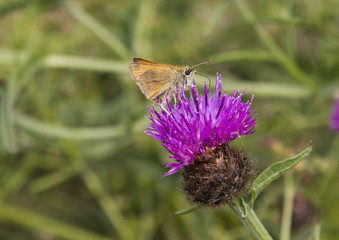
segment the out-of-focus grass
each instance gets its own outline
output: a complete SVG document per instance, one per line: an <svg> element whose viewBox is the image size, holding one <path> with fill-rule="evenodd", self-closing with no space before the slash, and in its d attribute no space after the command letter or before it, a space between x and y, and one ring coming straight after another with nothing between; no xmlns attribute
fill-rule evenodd
<svg viewBox="0 0 339 240"><path fill-rule="evenodd" d="M152 0L134 1L68 1L18 0L0 2L0 140L0 239L249 239L250 235L227 208L210 212L199 212L182 216L171 216L169 213L187 208L188 204L177 186L179 175L161 178L165 171L161 163L170 161L160 144L143 133L148 124L146 106L153 104L146 100L129 76L128 64L134 56L161 62L192 65L210 58L213 63L199 67L198 71L207 74L213 79L216 72L222 73L224 87L231 91L249 86L246 97L255 94L254 107L259 115L256 134L238 139L235 144L244 146L257 164L258 172L275 161L294 155L312 140L314 150L309 158L299 164L289 177L289 181L277 181L259 197L256 207L259 216L276 239L280 234L281 199L291 199L286 196L293 181L293 190L306 196L316 207L321 229L313 224L291 234L294 239L301 239L320 229L322 239L334 239L339 237L337 213L339 209L337 181L339 137L328 129L328 119L333 101L333 91L339 87L339 45L338 38L339 4L335 1L226 1L156 1ZM204 79L197 77L198 83L201 87Z"/></svg>

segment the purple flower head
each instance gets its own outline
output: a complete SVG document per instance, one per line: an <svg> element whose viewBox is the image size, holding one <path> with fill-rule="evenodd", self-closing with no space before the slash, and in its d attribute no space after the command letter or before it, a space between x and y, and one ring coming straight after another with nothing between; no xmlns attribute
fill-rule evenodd
<svg viewBox="0 0 339 240"><path fill-rule="evenodd" d="M333 110L330 121L330 128L335 131L338 132L339 132L339 100L338 98L333 108Z"/></svg>
<svg viewBox="0 0 339 240"><path fill-rule="evenodd" d="M176 162L164 165L173 168L164 175L165 177L178 171L180 167L190 165L194 160L198 154L206 154L206 148L213 149L222 145L226 145L238 137L251 134L255 131L256 121L252 106L253 96L250 102L241 103L241 98L246 90L241 93L234 90L233 95L229 95L222 91L221 76L217 74L215 92L211 96L211 91L207 86L205 81L205 89L204 94L199 94L194 80L192 89L192 93L190 97L186 97L182 86L181 92L176 93L177 103L176 107L172 106L168 100L166 109L158 103L160 108L159 112L153 107L149 109L150 118L148 117L152 122L146 133L162 143L171 155L170 158L174 158Z"/></svg>

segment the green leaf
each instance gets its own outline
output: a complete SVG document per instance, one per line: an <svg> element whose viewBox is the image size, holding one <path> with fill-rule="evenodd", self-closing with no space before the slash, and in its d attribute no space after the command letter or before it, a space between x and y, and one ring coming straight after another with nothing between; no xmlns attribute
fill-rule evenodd
<svg viewBox="0 0 339 240"><path fill-rule="evenodd" d="M194 205L184 210L179 211L171 213L174 215L182 215L190 213L195 211L199 209L200 206L198 205Z"/></svg>
<svg viewBox="0 0 339 240"><path fill-rule="evenodd" d="M311 152L312 147L310 146L303 151L297 155L291 158L283 160L274 164L269 167L264 171L253 181L252 185L247 194L249 196L251 196L251 204L253 207L253 204L258 195L273 181L278 178L296 165L305 157Z"/></svg>

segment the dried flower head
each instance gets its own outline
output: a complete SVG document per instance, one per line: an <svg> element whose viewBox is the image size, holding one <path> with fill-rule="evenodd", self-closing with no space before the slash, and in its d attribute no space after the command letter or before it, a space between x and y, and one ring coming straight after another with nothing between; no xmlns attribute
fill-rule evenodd
<svg viewBox="0 0 339 240"><path fill-rule="evenodd" d="M161 142L171 155L176 161L166 165L172 169L163 176L167 176L176 172L183 166L183 178L182 189L188 194L191 201L208 206L214 206L224 203L228 203L242 192L243 187L247 186L252 173L249 160L244 152L235 149L228 145L232 141L242 135L248 135L253 133L256 125L256 121L252 104L253 98L245 103L241 102L241 98L245 91L241 93L235 90L231 96L222 91L221 78L218 74L215 89L213 96L206 84L204 94L199 95L195 83L192 88L191 97L186 97L183 88L177 94L178 104L174 106L167 100L167 108L159 104L159 112L153 107L149 109L151 124L146 133Z"/></svg>
<svg viewBox="0 0 339 240"><path fill-rule="evenodd" d="M199 204L206 207L218 207L232 202L232 200L241 195L248 186L253 175L251 161L243 151L227 145L223 145L213 150L212 149L208 149L207 153L198 155L193 164L184 167L183 170L182 190L186 193L190 202Z"/></svg>

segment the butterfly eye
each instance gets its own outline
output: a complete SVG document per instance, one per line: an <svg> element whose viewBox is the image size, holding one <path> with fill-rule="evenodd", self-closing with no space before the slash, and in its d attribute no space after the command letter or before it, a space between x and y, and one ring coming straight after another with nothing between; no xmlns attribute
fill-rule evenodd
<svg viewBox="0 0 339 240"><path fill-rule="evenodd" d="M191 69L186 69L184 73L186 74L184 75L188 75L186 76L190 75L191 71Z"/></svg>

